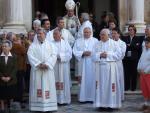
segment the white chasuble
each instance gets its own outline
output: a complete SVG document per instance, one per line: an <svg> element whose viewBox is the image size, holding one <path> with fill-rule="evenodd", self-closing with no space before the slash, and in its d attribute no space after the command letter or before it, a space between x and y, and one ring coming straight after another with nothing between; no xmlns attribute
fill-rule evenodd
<svg viewBox="0 0 150 113"><path fill-rule="evenodd" d="M54 70L55 68L55 76L56 82L57 98L57 103L62 104L70 104L71 100L70 85L70 81L71 83L70 78L70 63L69 63L72 57L72 50L68 42L67 42L62 39L59 42L53 41L58 50L57 56L59 59L57 61Z"/></svg>
<svg viewBox="0 0 150 113"><path fill-rule="evenodd" d="M88 27L93 31L92 23L91 22L87 20L88 21L82 22L84 23L80 26L78 31L75 35L75 39L83 38L84 36L84 32L83 32L86 27ZM93 33L92 31L92 35L93 37Z"/></svg>
<svg viewBox="0 0 150 113"><path fill-rule="evenodd" d="M123 43L123 41L119 39L120 40L116 41L120 47L121 49L121 53L122 55L120 60L118 61L117 62L117 66L119 71L118 71L120 76L119 81L120 81L121 95L121 100L124 100L124 89L125 91L124 86L125 88L124 83L124 70L122 62L123 57L124 58L126 50L126 45L124 41Z"/></svg>
<svg viewBox="0 0 150 113"><path fill-rule="evenodd" d="M94 89L95 91L95 81L94 66L93 59L92 61L93 49L94 45L98 42L98 40L92 37L91 37L87 39L83 38L77 39L73 48L73 55L74 53L75 57L78 61L79 65L78 64L79 68L78 66L80 73L79 71L81 78L81 82L80 86L79 99L80 102L93 101L94 101L95 94ZM84 51L89 51L91 52L91 56L88 56L82 57L82 55Z"/></svg>
<svg viewBox="0 0 150 113"><path fill-rule="evenodd" d="M38 43L40 42L35 43L33 42L29 48L27 53L29 61L31 65L31 69L30 84L29 102L29 109L32 111L53 111L57 110L57 104L56 91L55 84L54 69L53 69L56 62L57 56L57 51L53 44L48 42L46 39L43 43ZM43 63L47 65L48 67L48 69L46 70L42 70L37 67L40 63Z"/></svg>
<svg viewBox="0 0 150 113"><path fill-rule="evenodd" d="M96 82L96 94L94 102L94 106L97 107L105 107L116 108L120 108L121 106L121 94L118 69L117 67L117 63L115 63L121 59L121 50L119 46L116 42L111 39L109 39L105 42L103 42L101 41L97 43L94 49L95 49L94 57L96 68L95 66ZM101 59L100 54L104 52L108 53L106 58L102 58Z"/></svg>

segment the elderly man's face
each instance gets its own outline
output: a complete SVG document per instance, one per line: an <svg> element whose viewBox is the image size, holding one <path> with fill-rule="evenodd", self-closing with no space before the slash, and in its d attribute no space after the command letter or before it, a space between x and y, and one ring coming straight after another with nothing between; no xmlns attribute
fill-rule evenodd
<svg viewBox="0 0 150 113"><path fill-rule="evenodd" d="M56 30L56 31L53 32L53 36L55 41L60 41L61 40L61 36L60 32Z"/></svg>
<svg viewBox="0 0 150 113"><path fill-rule="evenodd" d="M101 41L105 42L106 41L110 38L109 37L107 33L103 31L100 33L100 37Z"/></svg>
<svg viewBox="0 0 150 113"><path fill-rule="evenodd" d="M74 14L74 10L68 10L67 13L69 17L72 17Z"/></svg>
<svg viewBox="0 0 150 113"><path fill-rule="evenodd" d="M42 31L38 31L37 33L37 37L40 42L43 42L45 39L45 33Z"/></svg>
<svg viewBox="0 0 150 113"><path fill-rule="evenodd" d="M84 38L90 38L91 36L91 32L90 28L85 28L84 31Z"/></svg>
<svg viewBox="0 0 150 113"><path fill-rule="evenodd" d="M59 28L62 29L64 28L64 20L59 20L58 25Z"/></svg>

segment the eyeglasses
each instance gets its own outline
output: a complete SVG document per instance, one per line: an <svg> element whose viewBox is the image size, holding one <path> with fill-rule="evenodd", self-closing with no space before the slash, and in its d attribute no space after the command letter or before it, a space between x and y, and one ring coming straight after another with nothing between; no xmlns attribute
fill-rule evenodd
<svg viewBox="0 0 150 113"><path fill-rule="evenodd" d="M128 31L133 31L133 29L128 29Z"/></svg>

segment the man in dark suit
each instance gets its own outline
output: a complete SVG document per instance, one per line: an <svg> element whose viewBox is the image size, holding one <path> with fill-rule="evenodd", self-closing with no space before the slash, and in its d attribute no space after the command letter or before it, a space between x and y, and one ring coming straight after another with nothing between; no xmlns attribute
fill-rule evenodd
<svg viewBox="0 0 150 113"><path fill-rule="evenodd" d="M129 25L128 29L129 33L129 36L124 37L123 40L126 43L127 47L125 56L123 60L125 75L125 89L126 91L129 90L135 91L136 90L137 78L137 65L139 57L140 43L140 41L138 37L134 35L136 35L136 27L135 29L134 25Z"/></svg>

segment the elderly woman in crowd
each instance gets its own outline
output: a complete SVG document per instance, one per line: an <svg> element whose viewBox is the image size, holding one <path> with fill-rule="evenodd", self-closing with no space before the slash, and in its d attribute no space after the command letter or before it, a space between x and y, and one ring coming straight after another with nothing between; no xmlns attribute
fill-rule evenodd
<svg viewBox="0 0 150 113"><path fill-rule="evenodd" d="M6 38L12 42L12 47L11 52L17 56L18 57L17 64L17 75L16 73L17 79L17 98L15 100L18 102L23 103L23 93L24 89L22 88L24 88L23 84L26 68L26 50L25 45L24 45L22 40L21 37L17 37L16 34L12 33L8 33L7 37ZM17 102L18 106L20 106L19 104L18 104ZM22 103L21 105L22 108Z"/></svg>
<svg viewBox="0 0 150 113"><path fill-rule="evenodd" d="M4 40L2 43L2 52L0 56L0 89L1 93L0 94L1 110L4 110L5 108L4 102L7 100L9 100L14 99L17 93L16 91L17 89L16 90L17 86L16 88L17 80L16 76L17 68L17 63L16 56L12 54L11 53L10 51L12 47L12 43L8 40Z"/></svg>

